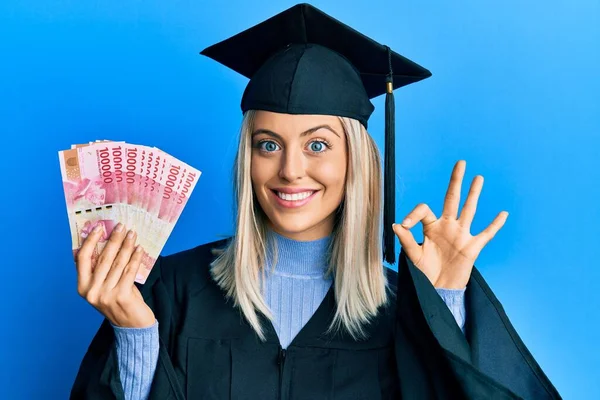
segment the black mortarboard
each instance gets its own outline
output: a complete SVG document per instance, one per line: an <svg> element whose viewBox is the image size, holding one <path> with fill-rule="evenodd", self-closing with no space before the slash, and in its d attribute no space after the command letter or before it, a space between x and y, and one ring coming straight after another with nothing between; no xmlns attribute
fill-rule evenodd
<svg viewBox="0 0 600 400"><path fill-rule="evenodd" d="M242 98L241 106L243 112L251 109L293 114L323 114L355 118L367 128L367 122L374 109L370 99L386 93L384 185L383 251L384 259L391 264L395 262L395 236L392 228L395 218L395 126L393 90L429 77L431 73L422 67L308 4L298 4L232 37L205 49L200 53L213 59L250 79Z"/></svg>

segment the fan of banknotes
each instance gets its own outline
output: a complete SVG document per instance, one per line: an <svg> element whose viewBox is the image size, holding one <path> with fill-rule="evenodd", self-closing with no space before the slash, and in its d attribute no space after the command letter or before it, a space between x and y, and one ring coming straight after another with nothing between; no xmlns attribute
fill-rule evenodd
<svg viewBox="0 0 600 400"><path fill-rule="evenodd" d="M102 237L95 249L92 259L94 265L115 226L120 222L127 228L137 231L137 242L144 251L142 265L136 277L136 282L144 283L184 208L202 172L156 148L113 141L97 141L86 144L71 145L71 149L59 151L60 165L71 235L74 256L94 227L100 225L103 231Z"/></svg>

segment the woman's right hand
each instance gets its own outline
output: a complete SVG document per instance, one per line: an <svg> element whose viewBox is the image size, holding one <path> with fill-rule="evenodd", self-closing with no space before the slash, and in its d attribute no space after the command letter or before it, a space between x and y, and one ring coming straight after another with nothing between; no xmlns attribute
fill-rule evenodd
<svg viewBox="0 0 600 400"><path fill-rule="evenodd" d="M130 328L142 328L152 326L155 322L155 317L153 312L145 302L139 290L134 284L136 275L141 263L143 252L140 246L134 247L136 235L133 231L126 232L122 224L118 224L112 232L106 245L98 258L97 262L92 272L92 255L97 244L102 235L102 229L99 224L85 240L76 257L76 263L78 275L78 293L109 320L115 326Z"/></svg>

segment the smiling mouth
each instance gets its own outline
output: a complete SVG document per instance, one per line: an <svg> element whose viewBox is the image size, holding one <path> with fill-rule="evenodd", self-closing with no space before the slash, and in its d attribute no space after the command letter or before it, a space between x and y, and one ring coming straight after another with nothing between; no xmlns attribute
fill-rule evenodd
<svg viewBox="0 0 600 400"><path fill-rule="evenodd" d="M271 189L272 192L278 197L283 200L288 201L300 201L304 200L312 195L319 190L311 190L303 192L291 194L280 192L276 190Z"/></svg>

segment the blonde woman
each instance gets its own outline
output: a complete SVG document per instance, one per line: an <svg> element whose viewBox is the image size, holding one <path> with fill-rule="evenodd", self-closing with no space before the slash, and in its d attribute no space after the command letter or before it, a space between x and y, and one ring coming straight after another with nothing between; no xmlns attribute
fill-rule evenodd
<svg viewBox="0 0 600 400"><path fill-rule="evenodd" d="M127 234L123 226L115 229L92 274L90 255L100 234L89 235L77 258L79 293L107 317L86 354L72 390L72 398L167 399L413 399L512 398L551 399L560 397L518 336L489 287L473 265L479 253L504 224L507 214L503 212L481 233L472 237L469 231L483 182L480 176L474 180L460 215L458 211L465 162L455 164L440 219L424 203L416 207L401 224L392 225L393 215L393 109L392 90L430 76L428 71L307 4L296 6L206 50L202 53L251 78L242 100L243 119L234 171L237 210L234 236L173 255L160 257L144 285L133 284L142 252L134 251L135 233ZM373 107L369 99L386 92L386 158L383 162L366 126ZM402 245L397 273L383 266L383 260L394 262L394 234ZM425 242L417 244L409 230L421 221Z"/></svg>

